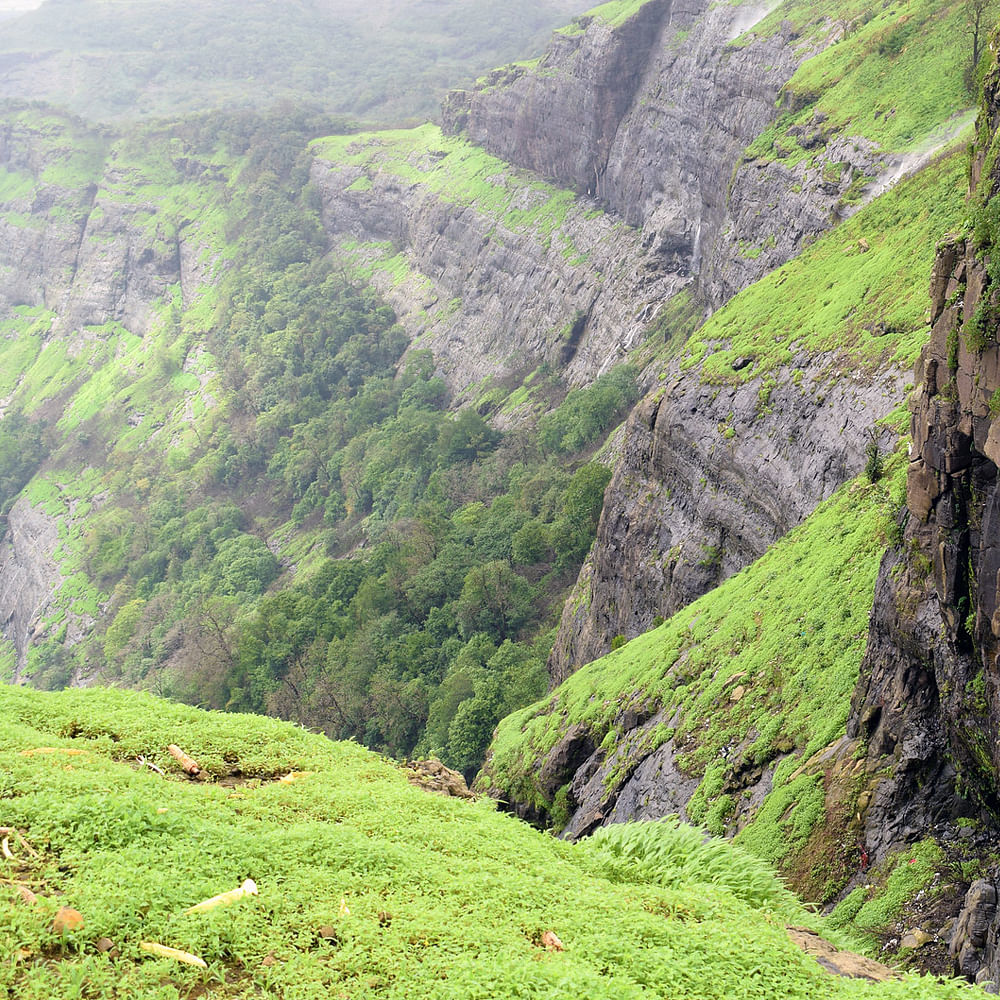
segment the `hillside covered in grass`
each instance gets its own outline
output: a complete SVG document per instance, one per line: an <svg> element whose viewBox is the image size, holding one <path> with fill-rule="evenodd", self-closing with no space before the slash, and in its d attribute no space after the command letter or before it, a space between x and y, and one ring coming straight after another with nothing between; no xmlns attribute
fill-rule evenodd
<svg viewBox="0 0 1000 1000"><path fill-rule="evenodd" d="M0 680L39 687L118 684L208 708L282 717L323 736L242 715L228 720L111 694L1 695L12 737L7 874L13 895L12 987L27 996L56 994L78 978L120 977L132 991L441 996L512 995L822 996L874 988L828 979L789 942L784 924L812 922L760 867L774 864L812 904L839 905L832 919L917 966L950 971L949 940L966 888L989 870L986 828L964 802L917 824L868 823L885 772L845 730L865 648L880 558L900 537L910 372L926 338L927 281L938 240L964 226L970 96L962 4L781 3L778 7L628 1L602 5L553 37L546 56L498 69L447 101L442 124L372 133L333 113L227 110L132 126L99 126L23 100L2 107L0 169ZM430 800L370 750L398 759L437 755L466 774L518 815L580 842L552 843L481 804ZM261 893L202 917L185 909L250 877ZM677 813L749 855L672 826L623 826ZM142 942L198 954L207 970L156 963ZM207 777L188 782L164 753L174 742L196 757ZM51 936L57 901L83 913L83 928ZM713 868L726 872L721 891L675 874ZM929 936L916 956L895 953L909 931ZM297 12L275 46L303 37Z"/></svg>
<svg viewBox="0 0 1000 1000"><path fill-rule="evenodd" d="M353 744L333 743L287 724L246 716L208 714L133 693L92 690L52 695L0 687L0 823L5 829L0 875L0 986L19 998L138 997L554 997L570 993L591 998L963 997L969 988L911 977L881 983L835 977L791 941L785 926L822 928L757 861L732 847L670 824L620 829L576 846L558 842L494 811L491 802L440 798L410 786L399 768ZM186 910L252 878L259 892L200 913ZM203 767L197 779L189 778L166 750L173 742ZM149 951L149 944L168 946L203 960L203 968Z"/></svg>
<svg viewBox="0 0 1000 1000"><path fill-rule="evenodd" d="M15 459L0 478L0 512L14 525L2 572L10 579L30 565L31 581L3 588L3 615L36 585L46 606L10 625L0 643L0 676L52 688L96 674L212 707L277 713L402 756L421 744L474 775L496 721L544 691L547 632L593 538L608 470L592 460L595 448L636 398L635 370L626 366L569 396L557 371L538 371L533 388L547 402L549 431L536 440L533 424L498 430L476 409L459 406L426 351L414 350L380 298L347 278L337 257L330 255L308 174L310 136L344 126L335 119L218 115L116 136L61 115L14 108L1 198L7 239L6 319L0 327L0 392L9 415L0 427L0 446ZM21 556L22 527L44 539ZM36 281L20 270L24 259L35 259ZM31 214L36 195L50 207Z"/></svg>

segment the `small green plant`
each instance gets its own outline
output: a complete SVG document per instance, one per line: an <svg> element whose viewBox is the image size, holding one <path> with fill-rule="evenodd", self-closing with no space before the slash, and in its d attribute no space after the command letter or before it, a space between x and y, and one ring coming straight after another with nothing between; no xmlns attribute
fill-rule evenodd
<svg viewBox="0 0 1000 1000"><path fill-rule="evenodd" d="M874 429L869 429L865 452L866 458L864 473L870 483L874 484L882 478L883 472L883 460L877 434Z"/></svg>
<svg viewBox="0 0 1000 1000"><path fill-rule="evenodd" d="M957 326L951 329L948 334L946 340L948 371L953 375L958 371L959 361L959 331Z"/></svg>
<svg viewBox="0 0 1000 1000"><path fill-rule="evenodd" d="M772 394L777 384L775 377L769 374L763 378L757 396L757 416L763 416L770 412L770 407Z"/></svg>
<svg viewBox="0 0 1000 1000"><path fill-rule="evenodd" d="M987 293L978 303L972 317L964 325L965 342L969 352L982 353L987 346L992 332L996 325L996 319L994 311L989 304L989 297Z"/></svg>
<svg viewBox="0 0 1000 1000"><path fill-rule="evenodd" d="M721 565L723 554L723 549L717 545L705 543L700 546L701 556L696 565L703 568L716 568Z"/></svg>

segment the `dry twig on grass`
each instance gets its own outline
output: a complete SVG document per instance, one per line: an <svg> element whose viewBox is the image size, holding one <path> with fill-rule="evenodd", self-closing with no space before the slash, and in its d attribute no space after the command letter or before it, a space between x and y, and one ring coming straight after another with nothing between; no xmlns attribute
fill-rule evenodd
<svg viewBox="0 0 1000 1000"><path fill-rule="evenodd" d="M167 748L169 753L176 759L186 773L192 776L197 776L200 772L200 768L196 761L183 751L180 747L175 744L170 744Z"/></svg>
<svg viewBox="0 0 1000 1000"><path fill-rule="evenodd" d="M139 755L136 759L138 764L149 768L163 777L166 777L165 772L157 765L151 761L147 760L144 755Z"/></svg>
<svg viewBox="0 0 1000 1000"><path fill-rule="evenodd" d="M10 852L9 841L10 836L14 836L18 842L30 856L36 858L40 857L39 853L31 846L20 832L14 828L8 827L0 827L0 834L3 838L2 845L4 856L9 859L13 859L14 855Z"/></svg>

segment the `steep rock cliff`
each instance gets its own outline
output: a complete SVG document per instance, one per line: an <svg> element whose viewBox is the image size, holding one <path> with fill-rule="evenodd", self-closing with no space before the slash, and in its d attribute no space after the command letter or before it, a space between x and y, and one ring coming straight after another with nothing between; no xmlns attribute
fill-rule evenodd
<svg viewBox="0 0 1000 1000"><path fill-rule="evenodd" d="M66 419L64 404L115 348L120 333L143 337L176 287L184 304L190 303L215 262L204 250L200 237L185 233L196 214L193 206L186 215L181 183L165 198L169 183L212 169L189 158L152 166L145 149L139 152L67 116L12 110L0 125L0 330L16 361L0 382L0 417L17 394L35 394L24 408L37 420ZM57 519L22 496L11 510L0 546L0 633L14 648L14 679L25 668L29 644L48 627L43 621L65 576L58 559L68 554L55 528L72 522L72 501ZM78 614L70 608L64 618L70 643L93 623L92 612ZM78 476L80 458L103 461L106 455L87 455L87 436L81 434L66 483Z"/></svg>
<svg viewBox="0 0 1000 1000"><path fill-rule="evenodd" d="M886 168L887 158L866 139L830 136L820 116L806 131L817 159L791 167L759 158L743 164L743 151L781 112L780 91L803 61L840 36L832 26L806 41L788 21L758 36L751 29L775 4L724 5L688 0L652 0L617 27L597 17L579 20L576 33L558 33L537 67L498 70L471 92L455 92L444 105L445 131L460 132L501 158L587 193L643 232L645 239L681 274L706 275L699 285L703 299L712 309L796 253L804 238L826 229L854 178L874 175ZM840 165L835 175L823 169L833 161ZM739 47L729 44L746 31Z"/></svg>
<svg viewBox="0 0 1000 1000"><path fill-rule="evenodd" d="M576 384L589 381L641 342L656 311L684 282L634 230L587 199L577 200L531 177L514 174L507 165L427 125L402 137L380 134L326 142L313 164L312 179L322 195L326 225L343 252L353 256L368 278L389 301L419 346L431 348L453 389L464 393L486 377L527 372L546 361Z"/></svg>
<svg viewBox="0 0 1000 1000"><path fill-rule="evenodd" d="M996 154L1000 124L1000 67L994 66L987 78L972 165L973 235L947 238L939 247L931 284L933 333L916 367L918 386L912 405L912 440L905 510L900 514L901 544L886 554L880 573L861 679L854 695L848 732L867 741L872 764L885 772L865 816L865 835L875 853L885 852L894 842L912 840L955 816L974 817L987 840L995 838L1000 810L997 775L1000 764L1000 688L997 671L1000 648L1000 576L998 467L1000 463L1000 361L996 225L1000 179ZM973 886L951 947L959 972L982 979L1000 980L1000 925L996 921L996 866L988 878Z"/></svg>
<svg viewBox="0 0 1000 1000"><path fill-rule="evenodd" d="M554 684L564 679L574 668L607 653L615 636L635 637L652 627L656 618L666 618L753 561L863 467L870 432L903 398L900 372L835 371L829 357L802 353L793 364L738 385L715 386L674 368L664 389L641 402L629 419L620 460L609 485L593 551L565 608L549 667ZM888 427L876 430L879 449L891 451L895 436ZM727 428L742 429L727 437Z"/></svg>
<svg viewBox="0 0 1000 1000"><path fill-rule="evenodd" d="M26 663L28 645L56 587L62 579L53 555L58 542L58 523L35 509L23 498L16 502L8 516L8 531L0 541L0 632L12 642L17 653L11 678L16 684Z"/></svg>
<svg viewBox="0 0 1000 1000"><path fill-rule="evenodd" d="M931 167L866 208L785 267L744 292L710 318L663 373L662 387L641 403L626 426L621 459L607 492L597 540L566 609L548 667L556 683L582 664L607 652L616 636L635 637L754 560L847 479L861 472L871 445L884 454L893 448L894 430L882 419L904 400L904 367L890 346L903 334L918 346L925 318L924 275L933 258L931 241L961 216L963 199L954 186L962 171L954 156ZM860 356L850 358L860 331L870 344ZM905 279L897 266L902 253L909 258ZM884 276L895 271L901 280L890 289ZM913 229L901 244L904 218ZM795 338L812 327L818 335ZM928 199L937 207L928 215Z"/></svg>
<svg viewBox="0 0 1000 1000"><path fill-rule="evenodd" d="M0 126L0 167L8 181L0 193L0 311L20 305L41 306L56 313L56 334L114 321L141 335L151 320L151 305L178 281L190 294L199 281L191 272L196 261L172 222L161 223L157 198L151 194L135 197L145 182L133 166L118 166L110 139L75 122L57 120L43 129L25 115L23 120L13 117Z"/></svg>
<svg viewBox="0 0 1000 1000"><path fill-rule="evenodd" d="M557 34L538 65L504 67L444 103L444 132L369 136L321 149L313 172L334 244L354 255L358 270L387 296L420 346L431 347L452 386L468 400L487 374L518 376L543 361L563 368L572 384L588 380L639 344L657 318L669 338L664 299L682 288L708 313L793 256L815 236L853 214L869 197L919 161L900 157L813 106L818 96L789 90L789 81L805 61L841 43L862 58L870 40L845 39L845 25L808 10L795 21L768 17L770 6L652 0L615 24L596 14ZM837 386L836 359L808 350L766 375L734 357L732 379L698 379L675 365L661 374L667 392L646 401L629 426L625 458L611 487L601 538L566 613L550 669L555 679L606 650L616 634L631 637L759 556L770 543L861 467L868 429L900 401L904 370L891 364ZM502 212L469 195L470 181L453 166L473 159L459 135L502 159L481 158L477 175L508 188ZM575 207L558 219L523 224L547 198L535 175L512 172L505 161L578 191ZM796 371L827 384L825 409L792 392L770 390ZM788 115L780 151L759 140L780 115ZM737 426L749 418L752 433L720 442L718 429ZM456 176L451 190L435 173Z"/></svg>
<svg viewBox="0 0 1000 1000"><path fill-rule="evenodd" d="M566 611L553 662L560 683L546 701L502 724L480 782L518 812L576 837L606 823L680 813L720 834L738 835L777 863L803 892L828 900L863 877L862 857L882 863L890 852L927 831L920 814L885 815L877 837L866 831L865 819L883 811L882 759L865 760L861 735L845 728L865 648L879 562L895 526L907 456L894 444L904 421L901 358L912 364L926 338L926 280L939 234L959 225L964 213L965 150L939 158L714 314L689 340L658 391L638 406L626 429L620 465L607 494L597 544ZM876 467L813 509L843 479L860 473L873 456L885 462L886 476ZM611 642L621 622L643 633L624 645ZM955 818L954 796L944 789L939 817ZM753 563L737 574L740 556ZM656 612L668 620L654 629Z"/></svg>

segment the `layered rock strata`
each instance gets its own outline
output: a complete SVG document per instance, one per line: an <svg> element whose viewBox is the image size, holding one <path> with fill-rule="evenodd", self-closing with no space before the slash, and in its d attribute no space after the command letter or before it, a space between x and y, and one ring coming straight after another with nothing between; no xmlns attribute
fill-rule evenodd
<svg viewBox="0 0 1000 1000"><path fill-rule="evenodd" d="M892 369L876 373L841 371L828 356L801 356L793 366L775 372L764 404L760 378L733 387L702 383L696 373L674 371L662 389L643 400L629 417L620 460L607 490L595 545L565 610L548 669L555 684L579 666L606 653L617 635L633 638L652 627L657 616L666 618L762 555L773 542L803 520L824 499L863 468L870 430L903 398L903 376ZM884 453L893 450L893 431L882 427L876 440Z"/></svg>
<svg viewBox="0 0 1000 1000"><path fill-rule="evenodd" d="M830 135L821 115L802 131L799 141L816 154L816 161L791 167L766 159L743 160L744 149L780 115L782 89L801 62L838 37L834 30L807 44L786 21L775 32L753 33L754 24L776 4L732 5L693 0L652 0L616 28L597 18L583 20L577 33L558 33L536 68L510 67L494 72L473 91L453 93L444 105L444 130L462 134L504 160L535 171L594 198L635 227L680 274L702 275L699 286L702 299L712 309L795 254L805 238L827 229L837 214L849 211L842 196L857 177L880 174L890 161L865 139ZM743 33L740 46L729 44Z"/></svg>
<svg viewBox="0 0 1000 1000"><path fill-rule="evenodd" d="M105 325L112 321L140 336L147 332L170 286L179 285L185 303L190 302L212 265L195 240L187 241L172 220L160 220L158 197L142 189L148 182L137 169L118 166L109 140L67 120L35 124L13 117L0 125L0 177L7 181L0 195L0 322L12 320L14 335L33 320L18 320L17 307L47 309L40 350L59 344L71 358L83 358L107 335ZM57 539L55 521L22 498L11 509L0 544L0 631L16 647L16 675L25 667L27 650L61 578L54 560ZM60 412L59 401L49 399L33 415L45 419ZM68 637L71 642L82 625L70 616ZM9 400L0 396L0 418Z"/></svg>
<svg viewBox="0 0 1000 1000"><path fill-rule="evenodd" d="M452 94L444 108L444 132L463 136L508 162L574 188L580 197L563 230L579 253L568 254L538 233L517 231L419 181L434 147L410 158L407 172L379 169L377 152L364 164L318 159L313 171L333 241L342 246L381 240L406 259L407 275L373 269L371 279L390 301L419 346L430 347L459 398L471 399L487 375L521 375L539 362L554 364L576 385L593 378L642 340L667 297L685 286L708 312L797 253L805 241L853 210L847 189L893 169L896 162L865 139L832 132L821 113L799 126L798 143L811 154L795 163L746 155L747 146L782 113L783 88L803 60L840 37L831 29L806 43L788 22L755 33L754 26L772 5L711 5L699 0L652 0L619 26L584 18L569 33L558 33L537 66L498 69L472 91ZM615 635L634 636L751 561L862 466L867 428L899 402L903 377L893 370L870 380L845 379L824 389L824 406L794 388L778 391L767 413L759 413L760 380L718 391L681 378L677 369L667 373L667 389L647 399L630 422L597 545L568 607L550 669L555 680L607 650ZM803 358L797 364L812 377L829 365L828 358ZM731 423L752 428L750 435L723 440L718 429ZM526 206L531 206L531 175L525 177Z"/></svg>
<svg viewBox="0 0 1000 1000"><path fill-rule="evenodd" d="M916 369L918 384L912 406L912 447L905 508L900 519L902 542L884 556L877 586L866 655L847 730L867 743L871 768L882 768L883 777L864 816L865 837L875 858L896 844L914 840L955 817L968 817L995 836L1000 814L997 775L1000 764L1000 583L1000 355L995 223L1000 176L994 150L1000 122L1000 68L995 67L987 79L972 170L975 235L972 239L947 238L939 248L931 285L933 331ZM995 871L990 885L975 885L952 946L959 972L982 979L1000 981Z"/></svg>
<svg viewBox="0 0 1000 1000"><path fill-rule="evenodd" d="M28 645L36 630L41 628L40 619L62 578L53 556L58 543L58 523L53 519L35 509L22 497L14 504L7 517L8 531L0 540L0 634L13 643L16 653L13 681L17 682L26 664Z"/></svg>
<svg viewBox="0 0 1000 1000"><path fill-rule="evenodd" d="M431 349L451 387L460 395L488 378L527 372L543 362L562 372L573 383L587 383L641 342L659 307L686 282L634 230L585 199L572 206L561 221L557 240L544 229L517 226L479 204L458 204L420 179L421 170L434 171L438 161L432 144L425 154L414 158L415 178L380 169L377 145L363 166L316 159L311 179L322 195L326 225L338 244L349 243L356 255L366 252L358 242L404 248L408 270L402 281L395 270L371 268L370 280L390 302L419 347ZM517 213L543 208L550 195L527 179L512 182Z"/></svg>
<svg viewBox="0 0 1000 1000"><path fill-rule="evenodd" d="M0 169L23 181L23 190L11 184L12 194L0 198L0 316L19 305L44 307L55 313L54 335L115 321L141 336L154 318L153 304L178 282L188 302L205 276L206 263L198 258L200 247L188 244L172 222L160 223L158 199L141 191L147 180L136 170L117 167L113 150L103 137L75 132L72 125L52 126L48 131L9 121L0 125Z"/></svg>

